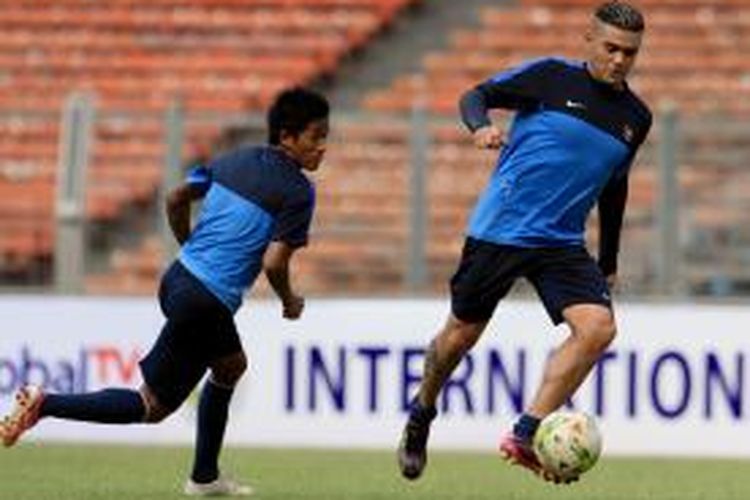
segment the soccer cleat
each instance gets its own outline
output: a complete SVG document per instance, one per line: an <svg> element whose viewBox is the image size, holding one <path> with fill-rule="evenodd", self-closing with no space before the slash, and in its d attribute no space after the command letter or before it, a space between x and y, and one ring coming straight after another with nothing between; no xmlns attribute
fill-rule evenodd
<svg viewBox="0 0 750 500"><path fill-rule="evenodd" d="M436 412L434 408L425 409L417 406L412 412L403 431L398 450L398 460L402 475L407 479L414 480L420 477L427 463L427 455L426 448L430 427L431 421L435 418Z"/></svg>
<svg viewBox="0 0 750 500"><path fill-rule="evenodd" d="M530 443L518 437L514 433L510 432L502 437L499 446L500 453L503 459L510 464L522 466L544 480L558 484L562 483L566 484L577 481L577 477L564 480L556 476L552 473L546 470L539 461Z"/></svg>
<svg viewBox="0 0 750 500"><path fill-rule="evenodd" d="M540 475L543 469L532 448L530 443L526 442L511 432L502 437L499 446L500 453L505 461L512 465L519 465L531 471L536 475Z"/></svg>
<svg viewBox="0 0 750 500"><path fill-rule="evenodd" d="M241 484L231 479L220 476L215 480L208 483L196 483L192 479L188 479L184 487L184 494L188 496L251 496L254 492L253 488L248 485Z"/></svg>
<svg viewBox="0 0 750 500"><path fill-rule="evenodd" d="M39 412L45 397L43 390L39 387L34 385L28 385L20 389L15 396L15 405L10 414L4 418L0 424L0 437L5 447L9 447L13 446L23 433L35 425L39 419Z"/></svg>

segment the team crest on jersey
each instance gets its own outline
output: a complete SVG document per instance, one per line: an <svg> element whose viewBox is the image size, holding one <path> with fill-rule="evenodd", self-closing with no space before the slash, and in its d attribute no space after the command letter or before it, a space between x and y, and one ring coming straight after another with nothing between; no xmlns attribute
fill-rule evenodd
<svg viewBox="0 0 750 500"><path fill-rule="evenodd" d="M633 128L626 124L623 128L622 133L624 138L626 142L630 143L634 140L634 136L635 134Z"/></svg>

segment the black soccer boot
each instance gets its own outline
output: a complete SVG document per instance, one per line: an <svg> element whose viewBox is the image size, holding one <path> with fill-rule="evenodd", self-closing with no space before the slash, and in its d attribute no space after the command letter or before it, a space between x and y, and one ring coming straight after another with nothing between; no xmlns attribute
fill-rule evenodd
<svg viewBox="0 0 750 500"><path fill-rule="evenodd" d="M426 448L431 422L436 416L437 412L434 407L424 408L418 402L414 402L410 411L409 417L402 434L398 450L398 460L402 475L407 479L414 480L420 477L427 463L427 453Z"/></svg>

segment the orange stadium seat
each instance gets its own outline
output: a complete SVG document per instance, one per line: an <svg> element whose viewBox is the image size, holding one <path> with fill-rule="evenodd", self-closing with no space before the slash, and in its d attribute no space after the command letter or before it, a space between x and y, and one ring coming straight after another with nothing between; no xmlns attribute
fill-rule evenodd
<svg viewBox="0 0 750 500"><path fill-rule="evenodd" d="M181 95L187 112L239 113L251 110L260 111L280 89L295 84L307 83L334 73L341 60L377 35L411 0L148 0L114 0L104 3L81 0L28 0L0 8L0 26L4 35L0 41L0 107L5 111L0 122L0 188L12 192L11 201L0 206L0 227L18 211L35 210L35 217L52 226L61 110L65 97L73 91L90 90L96 95L96 106L101 118L97 121L91 153L86 212L91 221L113 221L123 217L129 206L153 203L161 180L165 153L163 126L164 113L174 95ZM30 259L13 258L15 268L31 259L51 257L51 234L47 227L44 238L36 238L35 224L0 233L0 273L9 256L24 255ZM192 127L187 141L204 144L218 133L214 126ZM112 266L121 274L131 272L127 266ZM98 284L111 282L100 276ZM116 117L124 111L131 118Z"/></svg>

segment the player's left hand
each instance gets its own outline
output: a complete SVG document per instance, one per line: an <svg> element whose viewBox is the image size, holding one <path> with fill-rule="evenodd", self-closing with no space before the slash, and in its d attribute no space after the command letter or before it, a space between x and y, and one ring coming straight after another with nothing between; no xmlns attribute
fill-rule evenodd
<svg viewBox="0 0 750 500"><path fill-rule="evenodd" d="M283 306L283 317L290 320L294 320L299 318L301 316L304 309L305 302L303 297L296 295L292 295L288 300L284 301Z"/></svg>

